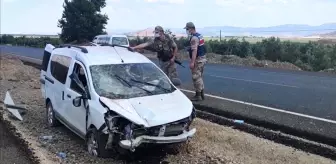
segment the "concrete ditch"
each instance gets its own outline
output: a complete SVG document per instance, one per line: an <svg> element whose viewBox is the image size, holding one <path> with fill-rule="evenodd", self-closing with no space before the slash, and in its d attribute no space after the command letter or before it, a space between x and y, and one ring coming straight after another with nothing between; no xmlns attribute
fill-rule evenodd
<svg viewBox="0 0 336 164"><path fill-rule="evenodd" d="M40 162L31 149L28 143L10 122L4 119L3 118L3 107L0 107L0 159L1 163L6 163L27 164L36 164L40 163Z"/></svg>
<svg viewBox="0 0 336 164"><path fill-rule="evenodd" d="M197 116L203 119L222 125L229 126L235 129L236 129L255 135L255 136L263 138L274 141L274 142L282 144L296 148L307 152L323 156L332 159L336 161L336 148L329 145L323 144L294 136L292 135L286 134L279 131L276 131L251 124L246 123L240 124L234 123L234 119L231 119L206 112L203 107L199 107L197 111Z"/></svg>

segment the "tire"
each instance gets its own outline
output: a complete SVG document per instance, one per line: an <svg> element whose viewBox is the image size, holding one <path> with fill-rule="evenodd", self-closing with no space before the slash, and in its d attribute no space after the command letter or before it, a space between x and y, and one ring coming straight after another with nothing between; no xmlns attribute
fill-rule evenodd
<svg viewBox="0 0 336 164"><path fill-rule="evenodd" d="M92 128L88 129L86 140L86 147L89 154L96 157L104 158L108 158L115 154L113 150L109 150L105 149L106 143L107 143L108 135L105 134L100 132L95 128Z"/></svg>
<svg viewBox="0 0 336 164"><path fill-rule="evenodd" d="M60 125L60 122L56 119L54 110L51 102L48 102L46 106L46 108L47 122L49 127L55 127Z"/></svg>

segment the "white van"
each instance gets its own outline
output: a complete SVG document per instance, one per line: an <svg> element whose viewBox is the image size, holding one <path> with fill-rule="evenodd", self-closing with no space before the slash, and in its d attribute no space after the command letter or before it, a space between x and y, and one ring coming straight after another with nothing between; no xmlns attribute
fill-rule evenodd
<svg viewBox="0 0 336 164"><path fill-rule="evenodd" d="M125 46L129 47L129 40L127 36L125 35L99 35L95 37L94 36L93 42L99 44L99 45L103 44L118 45Z"/></svg>
<svg viewBox="0 0 336 164"><path fill-rule="evenodd" d="M146 57L141 54L132 51L127 48L118 46L76 46L70 45L56 48L52 45L48 44L45 48L45 53L43 58L40 78L42 94L45 100L47 122L50 127L63 124L86 141L87 149L91 155L102 157L110 157L115 150L123 152L132 152L139 146L145 143L163 144L184 142L193 137L196 132L196 128L190 129L189 127L195 116L195 109L192 103L176 86L180 85L180 81L176 79L170 80L164 72L154 63Z"/></svg>

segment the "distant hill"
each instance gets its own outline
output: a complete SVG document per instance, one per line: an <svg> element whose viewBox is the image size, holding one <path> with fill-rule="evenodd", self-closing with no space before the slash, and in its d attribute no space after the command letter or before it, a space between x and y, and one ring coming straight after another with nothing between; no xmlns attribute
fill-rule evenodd
<svg viewBox="0 0 336 164"><path fill-rule="evenodd" d="M223 26L216 26L200 28L196 29L205 36L220 36L220 29L223 37L224 36L268 36L291 37L301 37L310 36L328 33L336 31L336 23L329 23L327 24L323 24L318 26L314 26L298 24L290 24L275 26L254 28L250 27L245 27ZM136 35L143 36L153 36L153 28L151 27L146 29L137 31L129 32L128 35L138 36ZM181 36L185 35L185 31L182 27L180 28L167 28L165 29L170 29L175 35Z"/></svg>
<svg viewBox="0 0 336 164"><path fill-rule="evenodd" d="M146 28L146 29L133 32L125 33L126 35L133 36L148 37L153 37L154 35L154 27L149 27L151 28ZM186 37L186 34L179 33L175 31L172 33L177 37Z"/></svg>
<svg viewBox="0 0 336 164"><path fill-rule="evenodd" d="M332 31L334 32L324 33L326 34L320 34L321 37L336 37L336 31Z"/></svg>

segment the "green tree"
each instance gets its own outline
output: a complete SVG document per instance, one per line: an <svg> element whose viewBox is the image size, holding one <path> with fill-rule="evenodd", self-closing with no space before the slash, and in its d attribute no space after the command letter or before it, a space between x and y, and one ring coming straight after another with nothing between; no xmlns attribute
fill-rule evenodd
<svg viewBox="0 0 336 164"><path fill-rule="evenodd" d="M173 32L169 29L166 29L164 33L168 35L175 41L176 41L176 35L172 33Z"/></svg>
<svg viewBox="0 0 336 164"><path fill-rule="evenodd" d="M12 43L16 40L15 39L12 35L2 35L1 38L1 44L14 44Z"/></svg>
<svg viewBox="0 0 336 164"><path fill-rule="evenodd" d="M105 0L93 0L95 1L87 0L65 0L63 5L64 9L62 16L62 18L58 20L58 27L62 28L62 33L61 31L60 38L65 42L73 42L75 41L80 42L85 41L92 40L94 36L104 33L105 25L107 24L108 16L105 14L101 14L101 8L103 8L107 5Z"/></svg>

